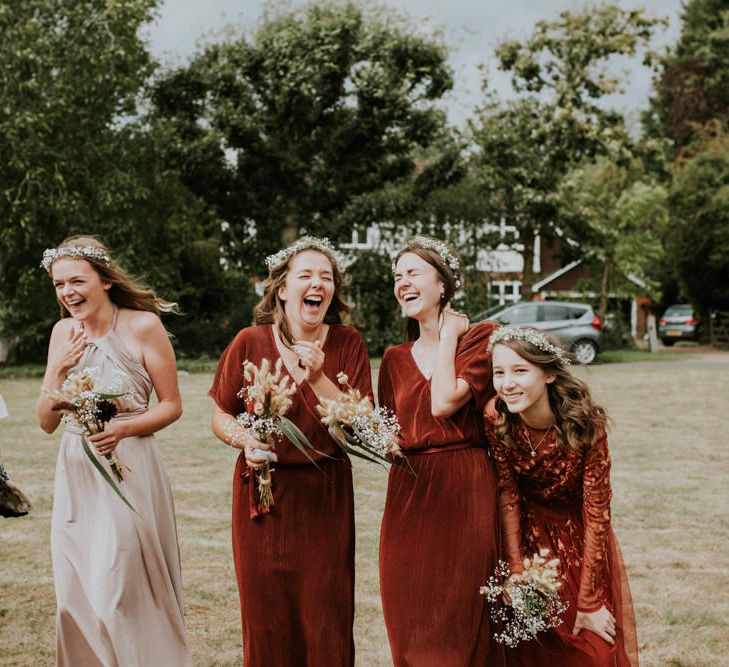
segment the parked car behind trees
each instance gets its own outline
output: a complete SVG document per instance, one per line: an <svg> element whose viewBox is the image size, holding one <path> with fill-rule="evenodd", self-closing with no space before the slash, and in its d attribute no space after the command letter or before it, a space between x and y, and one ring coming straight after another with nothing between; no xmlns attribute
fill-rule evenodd
<svg viewBox="0 0 729 667"><path fill-rule="evenodd" d="M528 325L548 332L557 339L564 349L572 353L576 361L583 364L592 363L604 347L604 338L601 321L589 304L561 302L521 302L514 304L497 306L474 317L474 321L494 320L506 325Z"/></svg>
<svg viewBox="0 0 729 667"><path fill-rule="evenodd" d="M676 304L668 307L659 321L658 332L659 337L665 346L672 346L677 340L699 340L700 321L694 308L689 304Z"/></svg>

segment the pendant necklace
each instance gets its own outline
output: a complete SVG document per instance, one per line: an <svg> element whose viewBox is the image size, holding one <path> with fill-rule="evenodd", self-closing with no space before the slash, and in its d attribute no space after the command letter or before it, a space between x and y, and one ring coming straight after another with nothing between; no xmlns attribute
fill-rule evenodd
<svg viewBox="0 0 729 667"><path fill-rule="evenodd" d="M543 443L552 429L553 424L550 425L536 445L533 445L531 439L528 427L525 424L525 431L530 451L531 457L535 459L536 453L539 448Z"/></svg>

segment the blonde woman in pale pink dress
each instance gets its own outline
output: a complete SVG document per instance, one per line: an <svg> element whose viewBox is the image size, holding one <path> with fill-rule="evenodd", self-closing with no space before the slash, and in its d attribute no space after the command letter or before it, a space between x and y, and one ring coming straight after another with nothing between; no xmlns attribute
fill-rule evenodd
<svg viewBox="0 0 729 667"><path fill-rule="evenodd" d="M87 437L108 473L109 465L103 454L114 453L128 469L119 487L137 513L128 507L102 477L82 449L82 429L65 422L56 469L51 535L51 546L57 604L56 625L58 667L184 667L192 664L185 637L179 552L172 496L166 472L153 434L181 417L181 406L174 353L158 314L174 307L128 277L112 259L108 250L93 237L72 237L44 254L43 264L52 279L62 316L52 331L42 393L36 406L40 424L46 432L53 433L62 419L48 393L59 389L70 372L93 368L98 388L117 380L130 395L121 402L120 414L109 422L103 432ZM159 403L147 407L153 389Z"/></svg>

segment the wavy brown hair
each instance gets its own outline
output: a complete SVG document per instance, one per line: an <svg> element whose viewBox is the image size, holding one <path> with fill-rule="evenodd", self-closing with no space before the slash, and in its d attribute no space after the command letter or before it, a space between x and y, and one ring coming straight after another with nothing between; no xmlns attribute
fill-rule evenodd
<svg viewBox="0 0 729 667"><path fill-rule="evenodd" d="M311 250L325 255L329 260L332 267L334 286L334 292L332 300L324 317L324 323L336 325L344 323L351 310L344 297L345 277L334 258L319 247L304 248L290 257L287 262L270 270L268 276L263 284L263 296L254 309L254 325L275 324L281 335L282 341L292 347L294 343L285 314L284 305L278 294L279 288L285 285L291 261L295 256L307 250Z"/></svg>
<svg viewBox="0 0 729 667"><path fill-rule="evenodd" d="M502 345L510 348L527 361L537 366L548 375L554 375L555 380L547 385L549 403L555 418L555 426L558 445L565 451L576 450L583 446L589 446L595 439L599 431L606 430L608 423L608 417L605 409L593 401L589 387L586 383L572 375L564 360L553 354L544 351L526 340L499 340L495 346ZM510 413L504 401L497 395L495 408L498 414L495 427L497 437L509 448L516 448L517 427L523 423L519 415ZM558 342L544 332L534 329L538 334L545 337L551 343L558 347Z"/></svg>
<svg viewBox="0 0 729 667"><path fill-rule="evenodd" d="M85 256L78 258L88 262L104 282L112 283L108 292L111 301L119 307L152 312L158 315L169 312L179 313L179 309L177 304L158 297L154 291L139 280L129 275L113 258L112 254L103 242L94 236L82 235L77 235L65 239L57 248L72 247L90 247L97 248L105 252L112 259L108 265L92 257ZM61 318L72 316L59 300Z"/></svg>
<svg viewBox="0 0 729 667"><path fill-rule="evenodd" d="M453 271L446 262L436 250L424 246L416 239L412 239L398 252L395 258L395 265L404 253L413 253L435 268L444 285L444 291L439 308L441 312L452 299L457 290L456 277ZM419 337L420 333L419 323L414 319L408 317L405 328L406 340L413 341ZM458 253L446 242L438 241L447 245L451 253L460 260Z"/></svg>

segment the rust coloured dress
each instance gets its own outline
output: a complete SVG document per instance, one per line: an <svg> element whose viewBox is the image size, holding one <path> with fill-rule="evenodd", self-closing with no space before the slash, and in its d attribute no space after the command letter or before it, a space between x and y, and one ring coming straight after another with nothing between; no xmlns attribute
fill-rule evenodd
<svg viewBox="0 0 729 667"><path fill-rule="evenodd" d="M490 404L486 411L486 421L493 447L492 451L498 480L505 555L512 571L520 571L522 559L545 547L560 560L561 594L568 604L563 623L556 628L539 636L539 642L529 641L507 651L508 664L521 667L635 667L638 663L636 630L631 597L622 557L610 524L610 460L606 433L601 429L592 445L566 453L557 445L555 432L532 429L523 424L517 428L517 448L513 450L498 442L492 430L496 414ZM582 629L576 637L572 635L577 610L587 612L596 611L604 604L616 618L616 638L613 646L591 631ZM536 446L533 458L529 442Z"/></svg>
<svg viewBox="0 0 729 667"><path fill-rule="evenodd" d="M499 664L500 649L493 640L488 610L479 590L496 566L499 543L499 531L495 476L487 453L481 416L484 402L493 394L490 359L485 350L494 325L484 323L471 328L459 342L455 358L456 375L469 383L474 397L448 419L431 416L430 382L422 375L412 355L412 342L390 348L383 357L379 375L379 402L396 412L402 431L402 448L417 476L412 475L405 466L391 467L380 539L380 578L383 609L394 664L398 667L481 667Z"/></svg>
<svg viewBox="0 0 729 667"><path fill-rule="evenodd" d="M240 598L245 667L272 666L336 667L354 664L353 620L354 612L354 518L351 464L320 422L316 412L317 396L306 381L292 397L294 403L286 415L306 434L314 447L334 460L312 453L322 471L318 470L286 440L277 444L278 463L272 466L274 504L268 514L258 515L254 480L248 478L244 454L239 455L234 475L232 519L233 554ZM221 356L210 394L220 408L231 416L245 411L245 405L237 395L244 383L242 365L246 359L258 365L266 357L273 363L279 358L271 325L259 325L241 330ZM336 383L337 372L347 373L351 385L366 395L372 395L369 361L362 337L351 327L331 326L324 343L326 376Z"/></svg>

